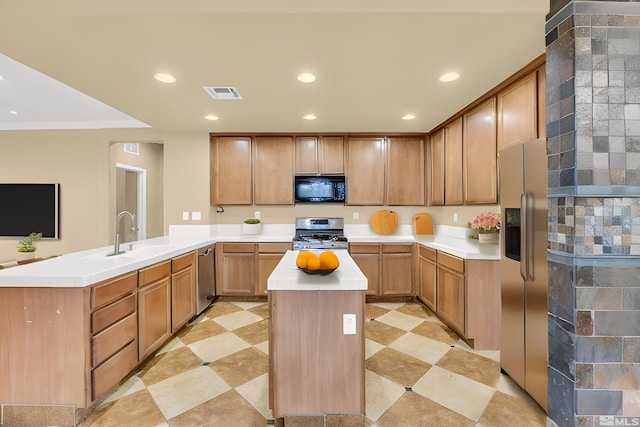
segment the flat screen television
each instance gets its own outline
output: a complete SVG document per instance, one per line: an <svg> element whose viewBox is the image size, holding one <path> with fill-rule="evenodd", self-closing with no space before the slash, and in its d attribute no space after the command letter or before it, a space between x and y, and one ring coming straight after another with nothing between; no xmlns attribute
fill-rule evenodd
<svg viewBox="0 0 640 427"><path fill-rule="evenodd" d="M33 232L42 232L43 238L54 239L60 239L60 229L59 225L60 215L60 184L22 183L0 183L0 238L15 238L27 236Z"/></svg>

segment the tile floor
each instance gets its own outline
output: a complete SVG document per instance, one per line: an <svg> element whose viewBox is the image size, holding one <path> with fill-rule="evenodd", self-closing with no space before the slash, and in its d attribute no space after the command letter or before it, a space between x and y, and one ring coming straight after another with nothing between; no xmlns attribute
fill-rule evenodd
<svg viewBox="0 0 640 427"><path fill-rule="evenodd" d="M368 303L365 310L366 362L366 426L546 426L547 417L543 410L525 394L507 377L500 373L498 351L473 351L418 301L391 303ZM238 302L220 301L213 305L169 342L151 359L110 395L105 398L81 426L266 426L274 423L268 404L268 305L262 302Z"/></svg>

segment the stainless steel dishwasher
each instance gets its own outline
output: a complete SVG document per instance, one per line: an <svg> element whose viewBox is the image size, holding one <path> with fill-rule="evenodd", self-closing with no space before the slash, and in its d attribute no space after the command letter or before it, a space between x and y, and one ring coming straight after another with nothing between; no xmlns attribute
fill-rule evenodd
<svg viewBox="0 0 640 427"><path fill-rule="evenodd" d="M197 292L196 304L197 314L198 315L211 305L215 298L215 245L208 246L198 249L197 276L196 288Z"/></svg>

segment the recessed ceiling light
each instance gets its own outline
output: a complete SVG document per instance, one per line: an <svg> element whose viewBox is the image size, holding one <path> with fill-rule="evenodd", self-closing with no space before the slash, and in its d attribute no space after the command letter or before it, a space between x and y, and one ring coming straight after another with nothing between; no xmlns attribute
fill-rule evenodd
<svg viewBox="0 0 640 427"><path fill-rule="evenodd" d="M217 116L213 115L208 115L204 116L205 119L211 121L215 121L219 119Z"/></svg>
<svg viewBox="0 0 640 427"><path fill-rule="evenodd" d="M304 72L298 75L297 78L300 82L306 83L310 83L314 81L315 81L316 77L313 74Z"/></svg>
<svg viewBox="0 0 640 427"><path fill-rule="evenodd" d="M18 112L14 110L12 110L11 109L10 114L14 115L18 115Z"/></svg>
<svg viewBox="0 0 640 427"><path fill-rule="evenodd" d="M311 114L306 114L308 115L303 116L303 119L308 120L315 120L317 117L315 115Z"/></svg>
<svg viewBox="0 0 640 427"><path fill-rule="evenodd" d="M412 114L407 114L402 117L402 120L412 120L416 118L416 116Z"/></svg>
<svg viewBox="0 0 640 427"><path fill-rule="evenodd" d="M450 73L446 73L439 78L440 81L443 82L450 82L456 80L460 77L458 73L452 72L448 72Z"/></svg>
<svg viewBox="0 0 640 427"><path fill-rule="evenodd" d="M155 75L154 73L154 78L159 81L165 83L172 83L176 81L176 78L169 74L165 73L156 73Z"/></svg>

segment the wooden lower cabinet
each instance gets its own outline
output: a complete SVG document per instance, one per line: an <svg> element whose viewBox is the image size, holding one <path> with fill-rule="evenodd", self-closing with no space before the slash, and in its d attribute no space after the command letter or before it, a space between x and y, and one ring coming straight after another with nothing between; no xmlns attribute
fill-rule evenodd
<svg viewBox="0 0 640 427"><path fill-rule="evenodd" d="M171 335L171 262L167 261L139 271L138 307L139 325L138 335L139 345L139 361L143 360L162 345Z"/></svg>
<svg viewBox="0 0 640 427"><path fill-rule="evenodd" d="M350 254L358 266L368 279L368 288L367 295L376 296L413 296L413 243L351 243L349 247Z"/></svg>
<svg viewBox="0 0 640 427"><path fill-rule="evenodd" d="M466 298L464 268L464 260L441 253L438 254L437 277L437 314L445 323L461 336L466 336L465 320L465 310ZM455 259L461 261L462 269L458 270L447 265L443 265L440 261L450 257Z"/></svg>
<svg viewBox="0 0 640 427"><path fill-rule="evenodd" d="M216 289L218 295L238 295L251 296L256 294L256 243L249 243L224 242L216 245Z"/></svg>
<svg viewBox="0 0 640 427"><path fill-rule="evenodd" d="M286 252L288 250L292 250L292 243L288 242L270 242L266 243L258 243L258 280L256 292L256 295L267 295L267 282L269 277Z"/></svg>
<svg viewBox="0 0 640 427"><path fill-rule="evenodd" d="M418 296L421 301L435 313L437 312L437 277L436 256L437 250L423 246L419 246L419 260L418 258L419 267Z"/></svg>
<svg viewBox="0 0 640 427"><path fill-rule="evenodd" d="M174 333L187 323L196 313L195 264L195 253L193 252L172 259L171 264L172 271L171 278L171 332Z"/></svg>

